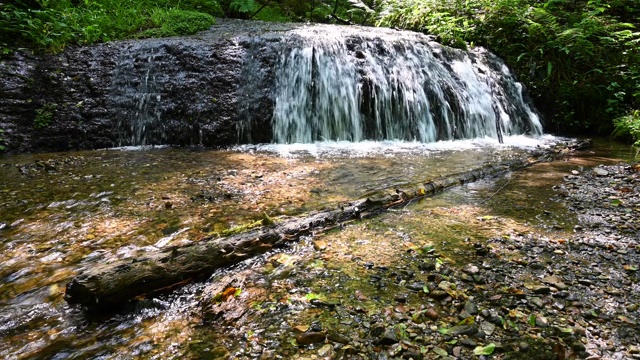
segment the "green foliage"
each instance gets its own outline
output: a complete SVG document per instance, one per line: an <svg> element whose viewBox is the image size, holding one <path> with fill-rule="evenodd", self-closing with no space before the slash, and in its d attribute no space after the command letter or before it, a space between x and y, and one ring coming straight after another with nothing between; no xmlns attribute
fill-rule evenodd
<svg viewBox="0 0 640 360"><path fill-rule="evenodd" d="M619 117L614 120L614 124L615 128L613 134L615 137L630 138L634 141L634 147L640 148L640 110L635 110L624 116Z"/></svg>
<svg viewBox="0 0 640 360"><path fill-rule="evenodd" d="M205 22L212 24L212 16L222 16L222 10L218 2L213 0L186 0L182 1L162 0L143 0L139 1L119 0L80 1L64 0L50 1L46 0L28 1L17 0L11 5L0 3L0 21L3 25L3 30L0 34L0 53L8 53L20 46L53 52L61 51L70 44L88 44L128 38L151 27L158 27L163 35L168 33L185 34L197 31L192 29L202 29ZM165 26L170 21L178 21L177 26ZM164 22L158 23L159 14L164 14ZM195 22L187 26L184 22Z"/></svg>
<svg viewBox="0 0 640 360"><path fill-rule="evenodd" d="M6 150L6 145L5 140L3 135L4 133L4 129L0 128L0 152Z"/></svg>
<svg viewBox="0 0 640 360"><path fill-rule="evenodd" d="M34 119L34 123L33 126L37 129L43 129L48 127L51 123L53 119L57 105L52 103L48 103L36 110L36 115Z"/></svg>
<svg viewBox="0 0 640 360"><path fill-rule="evenodd" d="M199 31L205 30L211 27L215 22L214 18L211 15L199 12L174 9L167 10L159 9L153 12L151 18L154 28L146 30L137 35L137 37L164 37L193 34Z"/></svg>

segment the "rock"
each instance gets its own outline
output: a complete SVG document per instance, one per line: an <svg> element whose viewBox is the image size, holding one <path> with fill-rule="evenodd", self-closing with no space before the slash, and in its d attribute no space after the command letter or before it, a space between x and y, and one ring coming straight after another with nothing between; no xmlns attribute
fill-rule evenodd
<svg viewBox="0 0 640 360"><path fill-rule="evenodd" d="M318 356L323 357L331 357L333 354L333 348L331 344L324 344L318 351Z"/></svg>
<svg viewBox="0 0 640 360"><path fill-rule="evenodd" d="M395 357L399 355L403 350L402 345L401 345L397 343L392 345L391 345L388 351L390 356Z"/></svg>
<svg viewBox="0 0 640 360"><path fill-rule="evenodd" d="M437 300L441 300L449 296L449 295L446 291L439 289L438 289L431 291L429 294L430 297Z"/></svg>
<svg viewBox="0 0 640 360"><path fill-rule="evenodd" d="M530 345L526 342L520 342L518 345L519 351L524 353L529 351L530 347Z"/></svg>
<svg viewBox="0 0 640 360"><path fill-rule="evenodd" d="M467 301L464 306L464 311L470 315L474 315L478 314L478 308L476 304L475 303L471 301Z"/></svg>
<svg viewBox="0 0 640 360"><path fill-rule="evenodd" d="M544 317L540 315L537 315L535 321L536 326L541 327L547 327L548 325L548 320Z"/></svg>
<svg viewBox="0 0 640 360"><path fill-rule="evenodd" d="M7 224L2 222L0 222L0 230L2 230L6 228L7 226Z"/></svg>
<svg viewBox="0 0 640 360"><path fill-rule="evenodd" d="M402 357L402 359L422 360L423 358L422 354L417 350L415 349L410 348L403 352Z"/></svg>
<svg viewBox="0 0 640 360"><path fill-rule="evenodd" d="M609 174L610 173L606 170L602 168L598 167L597 167L593 169L593 173L598 176L602 177L603 176L608 176Z"/></svg>
<svg viewBox="0 0 640 360"><path fill-rule="evenodd" d="M529 287L531 289L533 293L540 294L548 294L551 292L551 288L549 286L539 285L533 285Z"/></svg>
<svg viewBox="0 0 640 360"><path fill-rule="evenodd" d="M496 326L493 324L487 321L485 321L481 323L480 328L485 334L490 336L491 335L494 333Z"/></svg>
<svg viewBox="0 0 640 360"><path fill-rule="evenodd" d="M19 219L10 224L10 227L16 227L22 223L23 221L24 223L24 219Z"/></svg>
<svg viewBox="0 0 640 360"><path fill-rule="evenodd" d="M394 328L390 327L387 327L381 337L378 339L376 343L382 345L391 345L399 342Z"/></svg>
<svg viewBox="0 0 640 360"><path fill-rule="evenodd" d="M314 240L313 243L314 249L317 251L321 251L326 249L328 245L327 244L325 241L321 240Z"/></svg>
<svg viewBox="0 0 640 360"><path fill-rule="evenodd" d="M544 304L542 300L538 297L532 297L527 300L530 302L530 303L538 308L543 308L544 306Z"/></svg>
<svg viewBox="0 0 640 360"><path fill-rule="evenodd" d="M478 332L478 327L475 325L458 325L449 329L449 330L448 334L452 336L467 335L472 335Z"/></svg>
<svg viewBox="0 0 640 360"><path fill-rule="evenodd" d="M565 290L569 287L565 284L564 284L562 280L556 276L548 276L542 279L543 284L547 284L555 287L561 290Z"/></svg>
<svg viewBox="0 0 640 360"><path fill-rule="evenodd" d="M434 321L439 319L439 313L433 308L429 308L424 313L426 317Z"/></svg>
<svg viewBox="0 0 640 360"><path fill-rule="evenodd" d="M414 291L419 292L423 291L425 284L421 282L415 282L417 283L412 283L407 285L407 288L410 290Z"/></svg>
<svg viewBox="0 0 640 360"><path fill-rule="evenodd" d="M468 264L463 267L462 271L468 274L473 275L478 273L479 272L479 268L477 266L470 264Z"/></svg>
<svg viewBox="0 0 640 360"><path fill-rule="evenodd" d="M586 351L586 347L579 341L574 341L570 346L572 350L579 353L582 352Z"/></svg>
<svg viewBox="0 0 640 360"><path fill-rule="evenodd" d="M333 330L329 330L327 335L327 339L334 342L343 344L347 344L351 341L345 336Z"/></svg>
<svg viewBox="0 0 640 360"><path fill-rule="evenodd" d="M477 345L477 343L473 340L469 338L465 338L461 340L460 343L461 344L467 347L471 348L475 348Z"/></svg>
<svg viewBox="0 0 640 360"><path fill-rule="evenodd" d="M308 345L322 342L326 339L326 335L324 333L320 332L306 332L296 336L296 342L300 345Z"/></svg>
<svg viewBox="0 0 640 360"><path fill-rule="evenodd" d="M573 170L571 171L572 175L576 176L580 174L579 171L575 170Z"/></svg>

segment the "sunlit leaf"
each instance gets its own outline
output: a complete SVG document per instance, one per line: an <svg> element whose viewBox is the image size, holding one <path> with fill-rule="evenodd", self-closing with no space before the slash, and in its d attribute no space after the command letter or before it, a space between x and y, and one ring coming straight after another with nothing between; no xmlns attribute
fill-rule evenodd
<svg viewBox="0 0 640 360"><path fill-rule="evenodd" d="M494 342L483 347L481 346L476 347L473 352L475 356L476 355L490 355L494 352L496 345L495 346Z"/></svg>

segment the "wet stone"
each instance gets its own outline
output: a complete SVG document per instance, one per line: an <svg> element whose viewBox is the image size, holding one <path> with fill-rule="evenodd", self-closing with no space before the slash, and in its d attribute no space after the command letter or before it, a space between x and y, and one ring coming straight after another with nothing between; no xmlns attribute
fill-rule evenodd
<svg viewBox="0 0 640 360"><path fill-rule="evenodd" d="M532 297L528 299L529 303L530 303L538 308L543 308L544 306L543 300L538 297Z"/></svg>
<svg viewBox="0 0 640 360"><path fill-rule="evenodd" d="M415 282L417 283L412 283L407 285L407 287L409 290L416 291L418 292L423 291L425 284L420 282Z"/></svg>
<svg viewBox="0 0 640 360"><path fill-rule="evenodd" d="M551 292L551 288L549 286L539 285L535 285L531 287L531 290L536 294L548 294Z"/></svg>
<svg viewBox="0 0 640 360"><path fill-rule="evenodd" d="M469 301L465 302L464 311L470 315L474 315L478 314L478 309L477 305L473 302Z"/></svg>
<svg viewBox="0 0 640 360"><path fill-rule="evenodd" d="M328 344L324 344L318 351L318 355L321 357L327 357L331 356L333 352L333 348L332 345Z"/></svg>
<svg viewBox="0 0 640 360"><path fill-rule="evenodd" d="M324 333L320 332L305 332L307 333L303 333L296 336L296 342L300 345L308 345L316 343L319 343L324 341L326 337Z"/></svg>
<svg viewBox="0 0 640 360"><path fill-rule="evenodd" d="M398 343L398 339L395 330L390 327L385 329L383 335L378 339L377 343L383 345L390 345Z"/></svg>
<svg viewBox="0 0 640 360"><path fill-rule="evenodd" d="M327 339L333 342L344 344L348 344L349 343L349 339L345 336L333 330L329 330L327 335Z"/></svg>
<svg viewBox="0 0 640 360"><path fill-rule="evenodd" d="M541 316L537 316L535 320L535 322L536 326L541 327L547 327L549 324L548 320L545 317Z"/></svg>
<svg viewBox="0 0 640 360"><path fill-rule="evenodd" d="M466 335L472 335L478 332L478 327L475 325L459 325L452 327L449 331L449 335L453 336Z"/></svg>

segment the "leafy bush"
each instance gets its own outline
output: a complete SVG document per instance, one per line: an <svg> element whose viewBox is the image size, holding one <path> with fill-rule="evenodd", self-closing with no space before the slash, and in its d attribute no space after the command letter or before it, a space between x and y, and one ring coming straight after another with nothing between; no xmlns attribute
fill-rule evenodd
<svg viewBox="0 0 640 360"><path fill-rule="evenodd" d="M639 148L640 148L640 110L635 110L624 116L618 118L614 120L615 129L613 133L614 137L631 138L634 142L633 146Z"/></svg>
<svg viewBox="0 0 640 360"><path fill-rule="evenodd" d="M149 29L139 34L138 37L163 37L183 35L187 35L208 29L215 23L215 19L211 15L199 12L173 9L169 10L156 10L151 17L152 22L155 28Z"/></svg>
<svg viewBox="0 0 640 360"><path fill-rule="evenodd" d="M3 29L0 33L0 53L7 53L20 46L57 53L70 44L89 44L116 40L131 37L152 26L162 29L155 31L163 36L192 33L204 29L213 24L213 16L222 16L222 9L216 0L185 0L177 2L170 0L143 0L139 1L119 0L78 1L66 0L51 1L47 0L15 0L12 5L0 3L0 21L3 25ZM177 26L170 26L169 21L178 21ZM159 15L165 20L158 20Z"/></svg>

